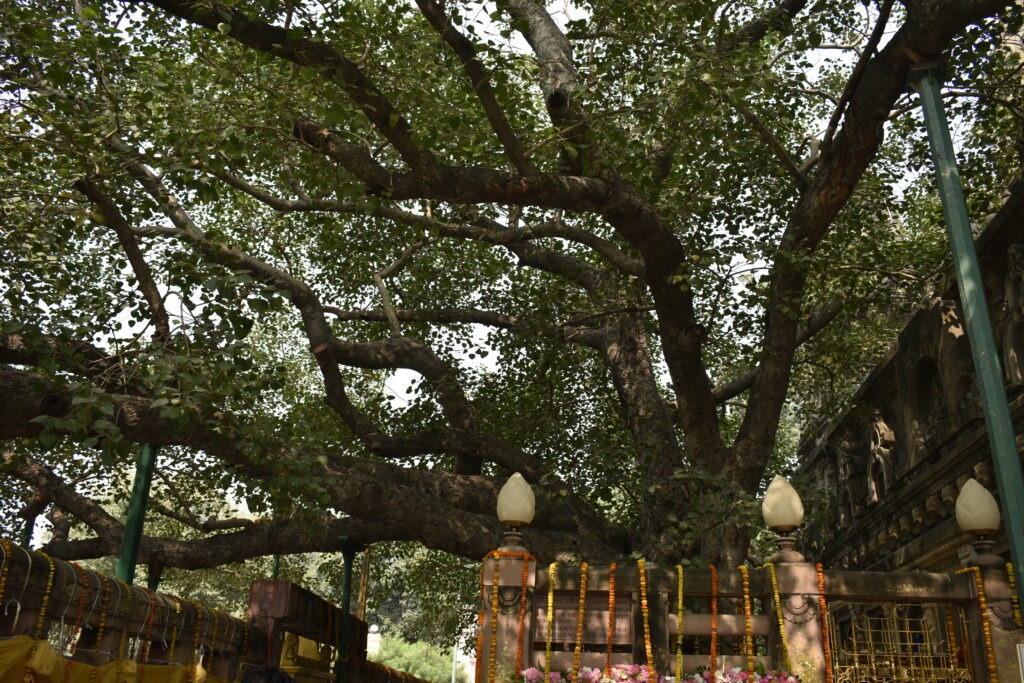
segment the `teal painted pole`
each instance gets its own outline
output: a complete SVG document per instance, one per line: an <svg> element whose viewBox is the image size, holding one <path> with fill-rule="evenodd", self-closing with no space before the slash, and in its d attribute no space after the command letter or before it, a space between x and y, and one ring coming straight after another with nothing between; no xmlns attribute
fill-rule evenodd
<svg viewBox="0 0 1024 683"><path fill-rule="evenodd" d="M910 83L920 95L942 201L967 331L984 408L989 442L1000 500L1017 586L1024 588L1024 481L987 305L979 266L970 229L965 202L941 94L942 68L933 64L911 68Z"/></svg>
<svg viewBox="0 0 1024 683"><path fill-rule="evenodd" d="M151 443L143 443L137 462L135 477L127 513L127 518L123 534L120 556L116 568L116 579L131 585L134 580L138 551L142 533L158 446Z"/></svg>
<svg viewBox="0 0 1024 683"><path fill-rule="evenodd" d="M349 658L350 604L353 562L355 553L363 549L362 545L345 538L342 542L341 548L344 560L342 606L341 643L339 649L339 657L336 672L336 683L345 683L347 676L347 665Z"/></svg>
<svg viewBox="0 0 1024 683"><path fill-rule="evenodd" d="M281 557L278 553L273 556L272 575L272 580L278 580L280 572Z"/></svg>

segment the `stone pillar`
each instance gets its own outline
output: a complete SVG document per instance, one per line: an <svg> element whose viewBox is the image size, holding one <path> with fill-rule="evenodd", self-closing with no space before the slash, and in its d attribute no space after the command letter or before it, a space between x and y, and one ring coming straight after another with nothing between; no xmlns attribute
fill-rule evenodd
<svg viewBox="0 0 1024 683"><path fill-rule="evenodd" d="M979 678L988 672L988 662L985 653L984 622L980 620L981 612L976 608L968 611L968 626L973 654L972 660L978 661L982 665L973 667L972 674L979 680L997 680L1001 683L1019 683L1023 678L1016 650L1017 644L1024 642L1024 634L1015 622L1011 591L1004 564L1001 558L984 554L971 557L972 564L981 570L986 606L986 612L996 669L994 678Z"/></svg>
<svg viewBox="0 0 1024 683"><path fill-rule="evenodd" d="M777 562L775 566L778 581L785 636L793 673L800 677L801 683L823 683L825 679L825 661L816 568L814 564L803 562ZM781 656L774 660L781 663Z"/></svg>
<svg viewBox="0 0 1024 683"><path fill-rule="evenodd" d="M522 545L506 544L486 557L483 564L483 585L482 606L484 617L482 625L482 646L477 665L477 682L489 683L492 633L495 638L495 681L507 681L517 665L516 659L518 648L522 648L522 659L519 665L523 669L529 666L532 643L536 561ZM498 609L496 614L492 613L496 569L497 573ZM526 581L525 606L520 602L523 592L524 564ZM520 619L522 615L522 628L520 632Z"/></svg>

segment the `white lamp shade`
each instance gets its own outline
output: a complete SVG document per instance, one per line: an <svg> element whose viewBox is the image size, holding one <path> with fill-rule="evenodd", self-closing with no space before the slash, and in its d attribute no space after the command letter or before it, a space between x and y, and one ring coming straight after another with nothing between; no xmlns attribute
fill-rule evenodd
<svg viewBox="0 0 1024 683"><path fill-rule="evenodd" d="M511 527L519 527L528 525L532 522L535 512L535 497L531 488L522 475L517 472L510 477L499 493L497 503L497 515L500 521Z"/></svg>
<svg viewBox="0 0 1024 683"><path fill-rule="evenodd" d="M776 475L768 487L762 505L762 514L766 525L770 528L785 532L791 531L799 527L804 519L804 508L799 495L793 486L782 476Z"/></svg>
<svg viewBox="0 0 1024 683"><path fill-rule="evenodd" d="M974 479L970 478L963 485L956 501L955 512L957 522L961 529L967 532L978 534L991 534L999 527L1001 520L998 504L992 494L984 487Z"/></svg>

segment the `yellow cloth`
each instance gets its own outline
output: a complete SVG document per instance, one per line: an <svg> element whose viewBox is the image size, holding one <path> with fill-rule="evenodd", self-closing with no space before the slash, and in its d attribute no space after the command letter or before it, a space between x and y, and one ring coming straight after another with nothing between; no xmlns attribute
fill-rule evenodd
<svg viewBox="0 0 1024 683"><path fill-rule="evenodd" d="M82 662L70 661L56 652L48 641L34 640L28 636L18 636L0 641L0 683L26 683L26 674L33 683L231 683L208 674L202 666L197 666L193 669L187 666L159 664L140 664L133 661L116 660L98 667Z"/></svg>

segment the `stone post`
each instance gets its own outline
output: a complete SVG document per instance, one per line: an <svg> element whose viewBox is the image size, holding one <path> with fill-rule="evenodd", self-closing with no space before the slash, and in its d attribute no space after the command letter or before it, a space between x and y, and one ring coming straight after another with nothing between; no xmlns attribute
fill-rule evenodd
<svg viewBox="0 0 1024 683"><path fill-rule="evenodd" d="M484 617L481 627L482 646L477 665L477 683L489 683L492 637L495 645L495 681L507 680L517 665L516 657L521 646L522 659L518 666L525 668L529 666L532 643L536 561L522 545L507 543L486 557L483 564L483 585L482 606ZM498 609L496 614L492 613L496 572ZM525 568L525 605L522 602Z"/></svg>
<svg viewBox="0 0 1024 683"><path fill-rule="evenodd" d="M777 562L775 566L778 582L782 613L786 640L793 673L799 676L802 683L823 683L825 679L825 660L818 585L815 565L805 562ZM776 657L774 661L781 662L782 657Z"/></svg>
<svg viewBox="0 0 1024 683"><path fill-rule="evenodd" d="M999 556L982 553L969 558L970 565L980 567L986 606L986 611L996 671L994 678L982 678L990 673L985 651L984 623L980 609L980 599L975 609L968 610L967 622L972 650L972 661L978 662L971 670L976 679L1002 683L1019 683L1023 678L1016 650L1017 644L1024 642L1024 634L1015 621L1010 585L1003 560Z"/></svg>

